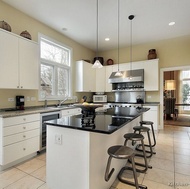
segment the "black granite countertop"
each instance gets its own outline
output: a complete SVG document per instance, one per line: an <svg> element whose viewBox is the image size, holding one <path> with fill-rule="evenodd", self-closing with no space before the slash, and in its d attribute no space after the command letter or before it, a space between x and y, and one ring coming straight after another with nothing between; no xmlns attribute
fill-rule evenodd
<svg viewBox="0 0 190 189"><path fill-rule="evenodd" d="M93 132L106 134L110 134L114 132L141 115L145 112L149 110L149 108L142 108L120 107L116 107L114 108L110 108L100 112L96 112L94 120L94 122L93 123L90 119L89 124L87 119L82 120L82 114L78 115L65 117L65 116L59 119L48 121L46 123L47 125L54 126L62 127L72 129L78 129L80 130Z"/></svg>

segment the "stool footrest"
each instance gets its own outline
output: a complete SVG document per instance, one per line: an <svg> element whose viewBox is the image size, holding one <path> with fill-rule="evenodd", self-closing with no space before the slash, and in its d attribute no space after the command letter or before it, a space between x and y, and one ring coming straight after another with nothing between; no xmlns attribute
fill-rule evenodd
<svg viewBox="0 0 190 189"><path fill-rule="evenodd" d="M132 186L136 186L135 182L127 181L127 180L122 178L122 175L125 170L134 170L130 167L126 167L128 166L124 167L120 170L120 171L118 175L118 179L119 181ZM145 189L147 189L147 186L142 185L138 184L138 188Z"/></svg>
<svg viewBox="0 0 190 189"><path fill-rule="evenodd" d="M137 172L142 172L143 173L146 172L148 168L152 169L152 166L151 165L146 166L145 164L139 163L138 162L135 162L135 165L138 165L138 166L145 167L146 169L145 170L141 170L136 168L136 170ZM131 163L130 159L128 162ZM147 167L147 168L146 167ZM139 171L140 170L140 171Z"/></svg>
<svg viewBox="0 0 190 189"><path fill-rule="evenodd" d="M156 152L153 152L151 149L150 151L146 150L145 151L146 153L150 153L150 155L145 156L148 158L152 157L153 154L156 154ZM141 146L141 144L138 144L135 149L135 150L140 151L142 152L143 150L138 148L142 147ZM151 146L148 145L143 145L149 147Z"/></svg>

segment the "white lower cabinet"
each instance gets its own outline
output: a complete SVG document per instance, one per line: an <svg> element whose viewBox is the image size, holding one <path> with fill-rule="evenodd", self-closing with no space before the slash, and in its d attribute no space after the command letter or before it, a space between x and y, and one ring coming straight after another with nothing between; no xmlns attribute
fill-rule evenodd
<svg viewBox="0 0 190 189"><path fill-rule="evenodd" d="M18 160L36 152L39 151L40 142L40 114L30 114L32 115L27 115L11 117L7 118L0 118L0 131L1 129L0 136L1 139L0 144L0 165L6 165L14 162Z"/></svg>
<svg viewBox="0 0 190 189"><path fill-rule="evenodd" d="M153 127L154 125L154 130L158 130L159 128L159 106L155 106L157 105L153 106L143 106L143 108L150 108L150 110L149 110L143 114L142 119L144 121L152 121L154 123Z"/></svg>

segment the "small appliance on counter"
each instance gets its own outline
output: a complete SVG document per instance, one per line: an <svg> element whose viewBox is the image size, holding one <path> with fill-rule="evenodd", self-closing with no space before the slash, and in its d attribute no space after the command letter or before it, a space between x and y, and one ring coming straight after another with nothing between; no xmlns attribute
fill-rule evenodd
<svg viewBox="0 0 190 189"><path fill-rule="evenodd" d="M24 102L25 100L24 96L16 96L16 110L24 110Z"/></svg>
<svg viewBox="0 0 190 189"><path fill-rule="evenodd" d="M101 94L95 94L97 95L93 95L93 102L97 102L95 103L100 102L107 102L107 95Z"/></svg>

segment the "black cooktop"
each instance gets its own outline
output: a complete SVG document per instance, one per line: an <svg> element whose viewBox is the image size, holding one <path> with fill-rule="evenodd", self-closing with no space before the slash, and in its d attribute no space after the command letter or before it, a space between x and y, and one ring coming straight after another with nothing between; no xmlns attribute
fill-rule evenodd
<svg viewBox="0 0 190 189"><path fill-rule="evenodd" d="M122 127L145 112L149 110L148 108L144 108L120 107L114 107L116 108L111 108L106 110L103 112L98 112L97 111L95 115L88 115L88 117L84 117L82 114L73 116L65 116L59 119L48 121L45 123L48 125L63 127L73 129L79 129L84 131L88 131L101 133L106 134L110 134Z"/></svg>

